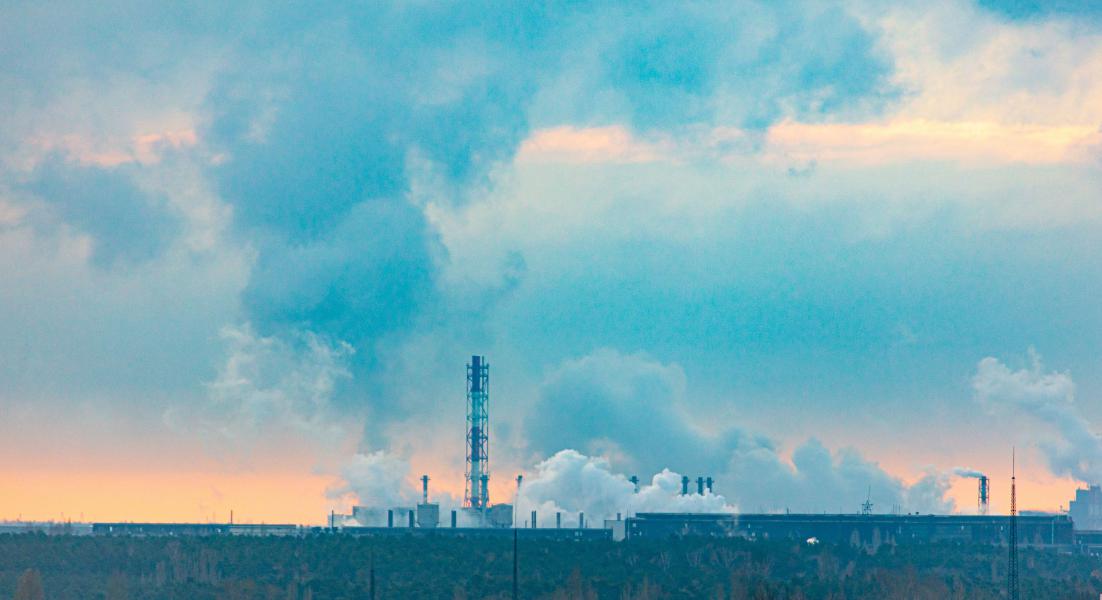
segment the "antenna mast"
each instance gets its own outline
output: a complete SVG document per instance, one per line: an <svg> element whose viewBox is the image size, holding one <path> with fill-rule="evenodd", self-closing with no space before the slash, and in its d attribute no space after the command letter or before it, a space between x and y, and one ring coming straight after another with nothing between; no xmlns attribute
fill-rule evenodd
<svg viewBox="0 0 1102 600"><path fill-rule="evenodd" d="M1017 528L1016 489L1016 461L1015 450L1012 449L1011 505L1010 512L1009 551L1008 584L1008 600L1019 600L1018 577L1018 551Z"/></svg>

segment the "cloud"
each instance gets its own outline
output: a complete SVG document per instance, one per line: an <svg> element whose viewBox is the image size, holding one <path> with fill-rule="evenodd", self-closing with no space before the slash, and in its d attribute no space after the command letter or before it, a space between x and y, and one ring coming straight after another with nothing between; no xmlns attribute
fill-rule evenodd
<svg viewBox="0 0 1102 600"><path fill-rule="evenodd" d="M908 485L853 449L845 448L832 452L817 440L811 439L793 451L790 463L769 446L741 445L736 447L731 455L729 472L719 485L746 511L841 512L856 512L868 497L878 512L889 512L894 510L933 513L951 512L955 505L944 497L948 487L947 477L934 473L925 475L912 485Z"/></svg>
<svg viewBox="0 0 1102 600"><path fill-rule="evenodd" d="M673 467L679 472L714 476L727 499L745 511L777 511L786 509L809 512L855 510L871 490L873 500L885 511L893 509L933 512L951 511L954 505L943 497L948 488L948 477L932 472L910 486L852 449L844 448L833 453L814 438L797 447L788 461L768 437L729 427L709 435L693 427L690 415L695 416L685 396L686 377L678 365L665 365L643 354L625 355L610 349L600 349L582 358L567 360L547 378L526 423L526 437L535 449L550 453L555 444L606 457L609 464L588 465L578 453L560 456L545 466L571 465L571 471L600 473L611 465L632 470L644 476ZM599 489L617 489L612 483Z"/></svg>
<svg viewBox="0 0 1102 600"><path fill-rule="evenodd" d="M549 521L549 516L561 511L568 522L575 521L579 512L585 513L587 519L593 522L613 518L619 513L626 516L640 512L730 512L734 510L722 496L709 493L702 495L696 494L695 482L690 485L690 495L681 495L681 475L664 468L648 482L642 482L638 492L626 476L612 472L609 462L601 458L588 456L573 450L562 450L535 465L534 471L527 475L521 486L517 503L518 516L523 519L532 510L537 510L546 525Z"/></svg>
<svg viewBox="0 0 1102 600"><path fill-rule="evenodd" d="M1091 0L978 0L978 5L984 8L1015 19L1029 19L1061 17L1090 18L1096 18L1102 16L1102 12L1097 3Z"/></svg>
<svg viewBox="0 0 1102 600"><path fill-rule="evenodd" d="M1018 370L1013 370L994 357L986 357L978 363L972 384L977 400L990 410L1006 410L1025 415L1050 426L1058 436L1058 441L1046 441L1039 444L1053 473L1059 476L1069 476L1090 484L1102 483L1102 437L1095 433L1091 425L1081 414L1075 402L1076 386L1070 374L1065 372L1046 372L1040 355L1030 350L1030 365Z"/></svg>
<svg viewBox="0 0 1102 600"><path fill-rule="evenodd" d="M369 453L357 453L340 467L340 480L332 485L326 492L331 499L354 499L357 505L382 509L413 505L419 499L409 482L409 463L382 450Z"/></svg>
<svg viewBox="0 0 1102 600"><path fill-rule="evenodd" d="M260 444L289 435L304 438L319 449L337 450L351 431L358 429L350 415L338 413L332 405L332 398L341 383L351 376L346 365L354 350L345 343L329 341L313 333L303 333L291 341L283 337L267 337L259 335L249 326L223 328L222 337L226 344L226 358L215 379L207 384L208 396L195 410L179 407L170 407L164 416L168 422L178 428L196 428L207 435L213 449L247 454Z"/></svg>
<svg viewBox="0 0 1102 600"><path fill-rule="evenodd" d="M132 173L121 167L104 169L69 163L56 156L38 165L24 189L42 201L49 216L42 219L53 225L68 224L91 236L93 244L92 260L97 266L105 268L120 263L144 262L156 258L181 229L179 217L173 213L166 196L141 189L134 180Z"/></svg>
<svg viewBox="0 0 1102 600"><path fill-rule="evenodd" d="M526 423L526 437L532 449L547 456L562 448L574 448L587 453L607 453L623 457L623 466L647 472L654 472L667 466L683 470L700 469L713 449L700 433L692 430L681 411L685 409L685 375L679 366L663 364L641 353L624 354L612 349L600 349L583 357L566 361L550 374L540 390L538 399L529 411Z"/></svg>

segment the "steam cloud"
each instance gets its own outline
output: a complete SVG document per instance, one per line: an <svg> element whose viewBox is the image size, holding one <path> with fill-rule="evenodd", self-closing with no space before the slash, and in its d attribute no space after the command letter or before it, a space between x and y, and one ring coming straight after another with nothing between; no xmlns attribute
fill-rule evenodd
<svg viewBox="0 0 1102 600"><path fill-rule="evenodd" d="M972 468L962 467L955 467L952 471L953 475L964 478L973 478L978 479L986 476L981 472Z"/></svg>
<svg viewBox="0 0 1102 600"><path fill-rule="evenodd" d="M518 514L522 519L532 509L543 515L559 512L576 519L578 512L584 512L588 520L613 518L618 513L634 514L640 512L691 512L710 513L735 511L723 496L706 492L702 495L695 493L695 484L690 486L690 494L681 496L681 475L666 469L655 475L649 484L641 484L638 494L634 490L634 485L622 474L613 473L608 460L584 455L574 450L561 450L535 466L535 473L526 478L521 486L517 503Z"/></svg>
<svg viewBox="0 0 1102 600"><path fill-rule="evenodd" d="M1012 370L996 358L988 357L979 362L972 383L976 398L990 410L1009 409L1047 424L1059 435L1059 441L1041 443L1040 447L1046 456L1050 469L1058 476L1067 475L1084 482L1096 484L1102 481L1102 439L1092 431L1090 424L1080 413L1075 402L1076 387L1069 373L1045 372L1041 357L1031 349L1029 367L1018 370Z"/></svg>
<svg viewBox="0 0 1102 600"><path fill-rule="evenodd" d="M871 491L873 502L886 511L891 509L925 512L950 512L955 505L944 497L949 477L933 472L909 486L851 448L832 451L813 438L796 448L788 460L775 442L764 436L733 427L712 436L699 431L685 415L692 414L684 372L675 364L664 364L642 353L626 354L606 348L577 359L567 360L547 377L526 428L532 449L552 454L567 445L592 455L608 456L617 467L650 474L668 467L716 477L716 490L744 511L854 511ZM557 455L559 462L568 458Z"/></svg>

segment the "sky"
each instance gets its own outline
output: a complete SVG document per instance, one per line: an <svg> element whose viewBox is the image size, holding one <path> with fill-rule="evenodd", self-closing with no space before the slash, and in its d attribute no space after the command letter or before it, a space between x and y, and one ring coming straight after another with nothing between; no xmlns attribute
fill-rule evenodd
<svg viewBox="0 0 1102 600"><path fill-rule="evenodd" d="M1102 482L1102 252L1102 13L1096 2L1008 0L717 2L484 3L480 2L240 3L160 6L110 0L98 4L5 2L0 19L0 519L212 521L323 523L329 511L410 501L424 472L446 503L463 497L465 364L477 353L490 362L491 500L568 511L665 506L675 475L714 476L718 496L708 510L854 512L868 496L880 512L976 511L974 469L992 477L992 512L1007 511L1011 448L1017 448L1020 507L1059 511L1082 485ZM646 494L623 495L630 474L644 480ZM532 483L514 498L517 473Z"/></svg>

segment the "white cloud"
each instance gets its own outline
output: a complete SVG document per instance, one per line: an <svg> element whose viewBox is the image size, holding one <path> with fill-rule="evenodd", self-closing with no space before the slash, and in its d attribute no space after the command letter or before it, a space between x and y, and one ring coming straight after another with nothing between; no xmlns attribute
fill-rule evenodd
<svg viewBox="0 0 1102 600"><path fill-rule="evenodd" d="M1059 476L1070 476L1087 483L1095 484L1102 483L1102 438L1095 433L1091 424L1081 415L1075 402L1076 386L1070 374L1065 372L1046 372L1040 356L1031 350L1031 365L1015 371L994 357L987 357L980 361L972 380L972 385L978 400L991 410L1009 410L1022 414L1051 426L1058 436L1058 440L1042 442L1041 449L1045 453L1052 471Z"/></svg>

